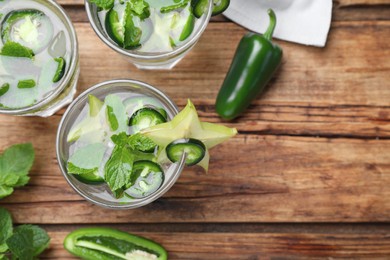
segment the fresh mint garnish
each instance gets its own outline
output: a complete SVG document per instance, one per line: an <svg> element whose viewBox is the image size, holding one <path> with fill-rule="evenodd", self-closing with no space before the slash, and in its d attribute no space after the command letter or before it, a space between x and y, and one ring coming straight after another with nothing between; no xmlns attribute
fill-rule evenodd
<svg viewBox="0 0 390 260"><path fill-rule="evenodd" d="M12 194L14 187L18 187L23 186L27 184L29 180L28 173L32 166L35 157L34 150L32 144L26 143L28 144L20 144L12 146L4 151L4 152L0 157L0 199Z"/></svg>
<svg viewBox="0 0 390 260"><path fill-rule="evenodd" d="M0 207L0 253L3 253L7 251L8 249L8 247L6 243L6 240L12 235L13 231L12 224L12 220L11 216L7 210L3 208Z"/></svg>
<svg viewBox="0 0 390 260"><path fill-rule="evenodd" d="M126 110L124 106L120 97L114 94L112 94L105 97L105 103L107 106L107 115L109 124L112 131L126 132L127 128L127 121Z"/></svg>
<svg viewBox="0 0 390 260"><path fill-rule="evenodd" d="M88 0L92 3L96 4L96 6L105 10L109 10L110 9L114 6L114 2L116 1L113 0Z"/></svg>
<svg viewBox="0 0 390 260"><path fill-rule="evenodd" d="M134 24L134 16L138 16L137 15L133 10L131 6L130 2L128 2L125 10L124 19L124 42L123 44L125 49L132 49L136 48L141 45L140 44L142 34L142 30Z"/></svg>
<svg viewBox="0 0 390 260"><path fill-rule="evenodd" d="M33 256L37 256L43 252L49 245L50 241L50 237L48 235L45 230L35 225L22 225L15 228L14 234L15 233L24 233L32 231L33 237L32 245L33 249Z"/></svg>
<svg viewBox="0 0 390 260"><path fill-rule="evenodd" d="M129 8L134 14L138 16L143 20L149 17L150 15L150 7L148 3L146 1L142 0L130 0L128 3Z"/></svg>
<svg viewBox="0 0 390 260"><path fill-rule="evenodd" d="M156 143L155 143L149 138L139 133L136 134L129 137L128 138L128 145L134 149L142 152L147 152L152 150L156 147Z"/></svg>
<svg viewBox="0 0 390 260"><path fill-rule="evenodd" d="M92 173L96 173L103 159L106 148L102 143L95 143L97 144L92 144L85 147L79 149L72 155L68 161L67 169L69 174L77 174L79 175Z"/></svg>
<svg viewBox="0 0 390 260"><path fill-rule="evenodd" d="M6 56L17 57L23 57L32 59L34 57L34 53L31 49L24 46L16 42L13 42L9 41L5 43L1 51L0 55Z"/></svg>
<svg viewBox="0 0 390 260"><path fill-rule="evenodd" d="M120 146L116 145L112 153L110 158L107 162L104 169L105 173L105 179L108 184L110 188L114 193L121 189L129 183L132 172L133 165L134 161L134 157L130 149L126 146Z"/></svg>
<svg viewBox="0 0 390 260"><path fill-rule="evenodd" d="M5 209L0 207L0 259L9 259L4 255L12 255L12 259L28 260L37 259L37 256L43 252L49 245L50 241L50 237L48 235L45 230L35 225L23 225L19 226L14 229L12 227L12 219L10 213Z"/></svg>

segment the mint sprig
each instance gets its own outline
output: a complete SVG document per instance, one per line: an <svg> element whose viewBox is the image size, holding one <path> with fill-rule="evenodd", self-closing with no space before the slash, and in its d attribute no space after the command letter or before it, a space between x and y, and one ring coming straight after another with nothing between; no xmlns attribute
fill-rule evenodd
<svg viewBox="0 0 390 260"><path fill-rule="evenodd" d="M13 193L15 187L19 187L23 186L27 184L29 180L28 174L33 164L35 156L34 150L32 144L27 143L25 144L19 144L12 146L5 150L3 154L0 157L0 199L8 196Z"/></svg>
<svg viewBox="0 0 390 260"><path fill-rule="evenodd" d="M12 227L12 219L10 213L5 209L0 207L0 259L8 259L5 255L12 254L12 259L29 260L35 259L39 255L48 247L50 242L50 238L45 230L35 225L23 225L19 226L14 229Z"/></svg>

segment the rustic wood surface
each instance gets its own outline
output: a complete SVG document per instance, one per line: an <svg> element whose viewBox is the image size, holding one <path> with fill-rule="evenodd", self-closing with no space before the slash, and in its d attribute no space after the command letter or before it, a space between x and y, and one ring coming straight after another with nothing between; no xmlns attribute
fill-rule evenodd
<svg viewBox="0 0 390 260"><path fill-rule="evenodd" d="M340 0L334 2L333 20L327 47L322 49L278 41L285 51L283 66L266 93L252 104L248 112L238 120L225 124L238 128L240 134L232 140L211 151L212 157L209 174L205 174L199 169L186 169L177 183L163 198L144 208L130 211L110 211L87 203L70 188L59 171L55 153L55 134L64 109L48 119L0 116L0 147L4 148L15 143L32 141L36 150L36 159L28 186L16 190L13 195L1 201L0 205L10 210L16 223L36 223L47 229L52 238L51 249L45 252L42 259L72 259L71 255L63 249L62 242L67 233L79 227L92 226L110 226L145 236L160 242L168 249L171 259L284 259L345 258L390 259L390 0ZM81 76L78 89L80 93L98 82L116 78L130 78L145 81L163 90L182 108L190 97L197 107L203 120L221 123L214 110L215 99L228 68L238 42L246 30L221 17L214 18L194 50L172 71L140 71L119 56L101 42L90 27L84 9L82 0L59 0L71 16L79 36L80 48Z"/></svg>

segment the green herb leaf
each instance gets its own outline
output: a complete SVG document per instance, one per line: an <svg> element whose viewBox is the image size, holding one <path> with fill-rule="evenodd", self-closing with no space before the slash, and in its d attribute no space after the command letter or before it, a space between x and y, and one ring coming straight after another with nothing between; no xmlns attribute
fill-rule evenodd
<svg viewBox="0 0 390 260"><path fill-rule="evenodd" d="M30 59L34 57L34 52L30 49L16 42L13 42L9 41L5 43L1 51L0 55L6 56L17 57L21 57L30 58Z"/></svg>
<svg viewBox="0 0 390 260"><path fill-rule="evenodd" d="M96 4L97 7L107 10L111 9L114 5L114 0L88 0L92 3Z"/></svg>
<svg viewBox="0 0 390 260"><path fill-rule="evenodd" d="M118 119L117 119L113 109L112 107L107 105L107 115L110 127L112 131L114 131L118 130L119 126Z"/></svg>
<svg viewBox="0 0 390 260"><path fill-rule="evenodd" d="M32 231L33 235L32 243L33 249L33 254L34 256L38 256L40 254L48 247L50 242L50 238L45 230L35 225L21 225L15 229L15 233L23 233L27 232Z"/></svg>
<svg viewBox="0 0 390 260"><path fill-rule="evenodd" d="M105 166L105 179L112 191L116 191L123 188L125 186L130 182L132 171L134 160L134 158L130 150L125 146L116 146L114 149L110 158L107 162Z"/></svg>
<svg viewBox="0 0 390 260"><path fill-rule="evenodd" d="M21 144L15 145L5 150L3 154L0 157L0 199L5 197L9 195L13 192L13 187L18 187L23 186L27 184L29 180L28 173L32 166L35 157L34 150L32 145L28 143L29 144Z"/></svg>
<svg viewBox="0 0 390 260"><path fill-rule="evenodd" d="M112 94L105 97L105 103L107 107L107 115L110 126L112 131L126 132L128 127L127 124L127 120L126 110L120 97L114 94Z"/></svg>
<svg viewBox="0 0 390 260"><path fill-rule="evenodd" d="M157 145L149 138L139 133L138 133L134 135L133 135L128 138L128 144L132 149L144 152L148 152L154 150Z"/></svg>
<svg viewBox="0 0 390 260"><path fill-rule="evenodd" d="M106 149L106 148L101 142L100 143L88 145L80 149L76 150L76 152L72 155L68 161L67 169L69 174L84 174L95 173L98 169L103 159Z"/></svg>
<svg viewBox="0 0 390 260"><path fill-rule="evenodd" d="M125 146L127 144L128 138L127 134L124 132L122 132L116 135L111 136L111 139L115 145L120 146Z"/></svg>
<svg viewBox="0 0 390 260"><path fill-rule="evenodd" d="M124 48L129 49L133 49L139 47L142 34L142 30L138 27L135 25L134 20L136 15L132 10L130 2L128 2L125 10L124 21Z"/></svg>
<svg viewBox="0 0 390 260"><path fill-rule="evenodd" d="M6 242L8 247L12 253L15 258L22 260L33 260L34 256L34 252L33 241L34 235L33 230L26 230L22 232L16 232L9 238L8 238Z"/></svg>
<svg viewBox="0 0 390 260"><path fill-rule="evenodd" d="M143 20L149 17L150 15L150 7L148 3L146 1L142 0L130 0L128 3L128 5L132 12L138 16Z"/></svg>
<svg viewBox="0 0 390 260"><path fill-rule="evenodd" d="M12 194L14 190L13 188L5 185L0 185L0 199L1 199L8 196Z"/></svg>
<svg viewBox="0 0 390 260"><path fill-rule="evenodd" d="M6 240L11 236L13 231L12 224L12 219L10 213L4 208L0 207L0 253L3 253L7 251L8 250L8 246L6 244Z"/></svg>
<svg viewBox="0 0 390 260"><path fill-rule="evenodd" d="M20 89L32 88L36 86L36 84L35 80L31 79L27 79L29 80L20 80L18 83L17 87Z"/></svg>

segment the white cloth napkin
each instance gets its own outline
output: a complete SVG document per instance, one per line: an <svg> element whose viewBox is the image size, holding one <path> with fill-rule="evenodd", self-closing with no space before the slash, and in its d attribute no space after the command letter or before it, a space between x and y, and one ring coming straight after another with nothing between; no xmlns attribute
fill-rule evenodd
<svg viewBox="0 0 390 260"><path fill-rule="evenodd" d="M319 47L324 47L326 43L328 33L330 28L332 13L332 0L231 0L230 6L223 14L233 21L253 31L260 33L264 33L269 25L269 19L267 11L271 7L275 12L278 20L274 35L275 38L307 45L311 45Z"/></svg>

